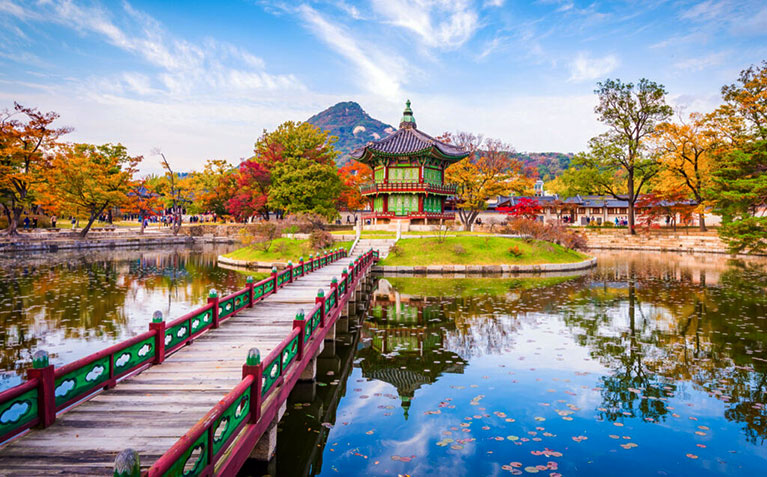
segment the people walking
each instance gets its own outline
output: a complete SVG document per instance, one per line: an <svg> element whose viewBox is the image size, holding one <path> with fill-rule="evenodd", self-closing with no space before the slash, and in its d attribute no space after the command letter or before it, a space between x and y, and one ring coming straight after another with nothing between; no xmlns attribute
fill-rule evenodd
<svg viewBox="0 0 767 477"><path fill-rule="evenodd" d="M57 218L54 214L50 219L51 224L51 228L55 229L56 227Z"/></svg>

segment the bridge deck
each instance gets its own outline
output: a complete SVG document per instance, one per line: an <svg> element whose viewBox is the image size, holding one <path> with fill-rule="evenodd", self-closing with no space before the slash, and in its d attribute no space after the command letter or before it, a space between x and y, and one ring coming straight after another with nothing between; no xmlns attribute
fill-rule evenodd
<svg viewBox="0 0 767 477"><path fill-rule="evenodd" d="M242 368L248 349L256 346L264 357L290 333L293 319L300 307L308 311L313 307L318 288L323 288L328 295L332 277L340 277L344 266L352 257L340 260L297 280L222 323L220 327L196 338L193 344L182 348L158 366L152 366L57 417L53 425L44 429L35 429L0 449L0 475L111 475L116 455L127 447L139 452L143 468L152 464L207 413L218 401L241 381Z"/></svg>

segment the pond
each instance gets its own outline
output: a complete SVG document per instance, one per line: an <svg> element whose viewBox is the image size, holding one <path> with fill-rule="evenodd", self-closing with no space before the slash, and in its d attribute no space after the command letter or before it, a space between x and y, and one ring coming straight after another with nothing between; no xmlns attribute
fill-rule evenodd
<svg viewBox="0 0 767 477"><path fill-rule="evenodd" d="M318 382L313 393L292 396L279 428L277 456L269 468L244 468L241 475L409 475L413 476L494 475L598 476L699 475L764 475L767 462L767 272L764 260L732 261L713 255L599 253L599 268L582 276L532 279L457 279L381 278L364 319L329 360L319 360Z"/></svg>
<svg viewBox="0 0 767 477"><path fill-rule="evenodd" d="M5 256L0 261L0 391L21 382L25 369L31 366L31 355L40 348L50 353L52 363L58 366L75 360L147 330L153 311L160 310L167 319L177 318L206 302L209 288L216 288L225 294L244 286L246 276L241 273L216 267L216 257L233 249L234 245L203 245L190 248L182 246L155 247L142 250L128 249L96 250Z"/></svg>

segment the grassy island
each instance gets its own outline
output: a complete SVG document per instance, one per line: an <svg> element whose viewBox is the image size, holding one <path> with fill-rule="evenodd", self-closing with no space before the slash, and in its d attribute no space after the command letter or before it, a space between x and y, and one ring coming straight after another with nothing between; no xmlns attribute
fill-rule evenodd
<svg viewBox="0 0 767 477"><path fill-rule="evenodd" d="M435 278L413 277L389 277L385 278L396 291L404 295L431 297L472 297L480 295L485 296L503 296L514 292L554 286L568 281L578 277L571 275L554 277L536 278L502 279L496 278Z"/></svg>
<svg viewBox="0 0 767 477"><path fill-rule="evenodd" d="M264 250L264 244L258 243L241 248L222 256L238 260L258 262L286 262L290 260L297 264L299 257L307 259L309 255L318 253L321 249L314 249L308 240L302 240L286 238L279 238L274 240L268 250ZM348 250L353 241L340 241L334 243L331 248L335 248L342 247Z"/></svg>
<svg viewBox="0 0 767 477"><path fill-rule="evenodd" d="M378 264L384 266L469 265L530 265L580 262L589 259L586 255L550 242L512 238L485 236L460 236L456 237L445 237L441 242L437 238L401 239L386 258Z"/></svg>

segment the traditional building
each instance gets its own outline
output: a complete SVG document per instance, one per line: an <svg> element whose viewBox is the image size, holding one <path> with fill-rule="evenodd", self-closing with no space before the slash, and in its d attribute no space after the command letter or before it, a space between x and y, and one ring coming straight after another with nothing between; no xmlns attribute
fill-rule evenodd
<svg viewBox="0 0 767 477"><path fill-rule="evenodd" d="M410 224L428 224L428 220L454 220L454 214L445 212L445 198L456 194L456 187L445 183L445 169L450 165L468 156L467 152L457 147L440 141L418 130L408 99L398 130L385 138L367 144L363 147L352 152L351 157L372 167L374 175L374 183L362 186L362 194L370 200L370 212L363 215L363 219L370 219L377 224L401 220L406 221Z"/></svg>

